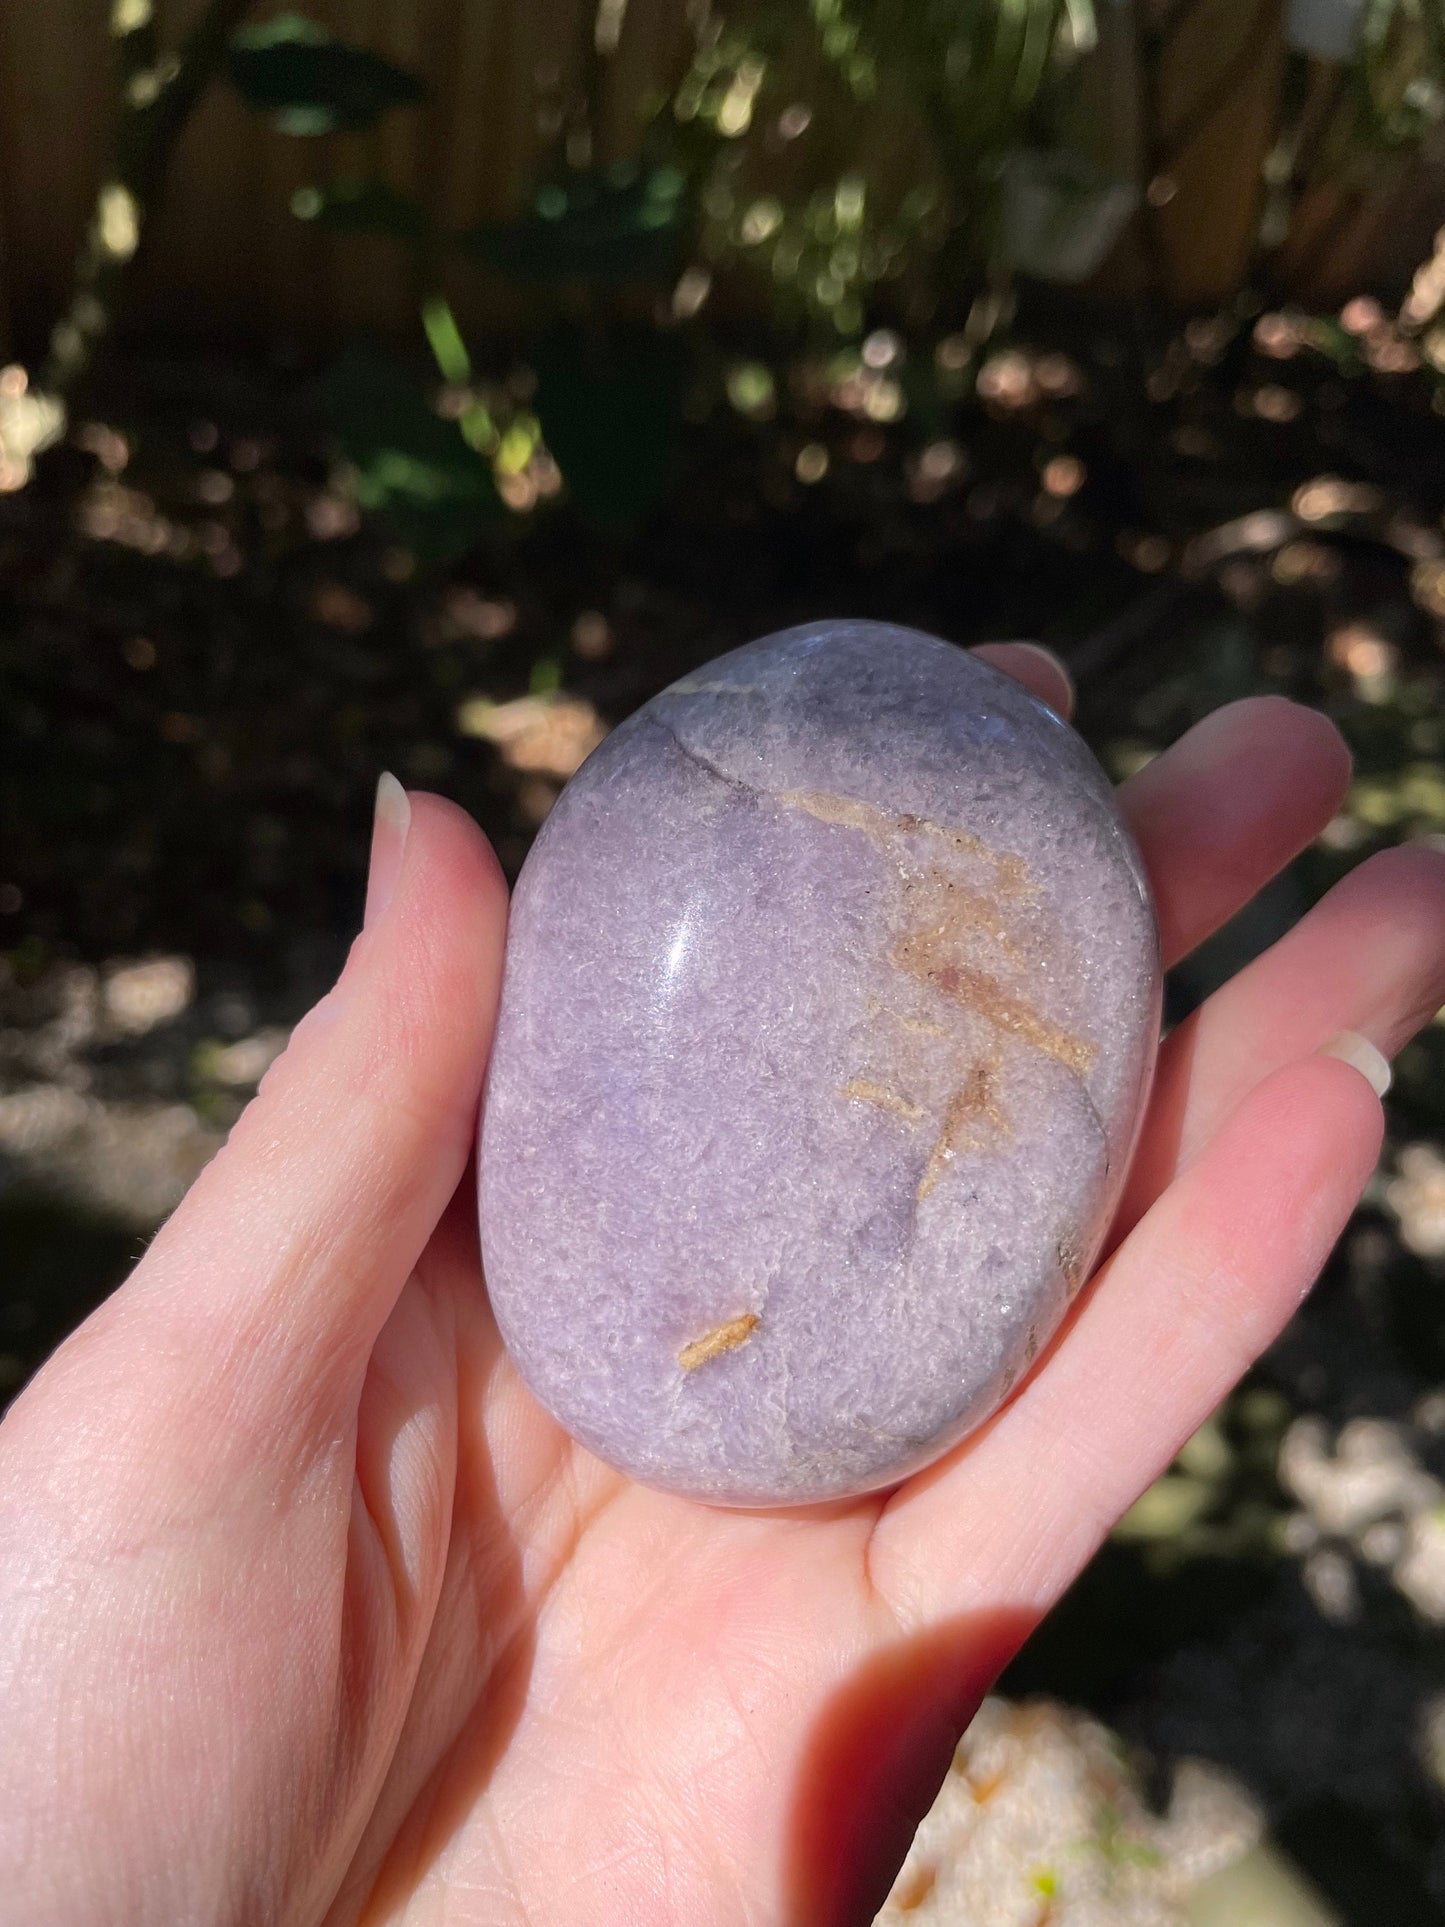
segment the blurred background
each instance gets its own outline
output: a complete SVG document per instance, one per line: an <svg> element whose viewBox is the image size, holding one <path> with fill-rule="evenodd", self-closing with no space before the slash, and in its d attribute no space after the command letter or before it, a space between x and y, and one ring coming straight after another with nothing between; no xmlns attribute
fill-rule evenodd
<svg viewBox="0 0 1445 1927"><path fill-rule="evenodd" d="M1177 1019L1367 853L1405 837L1445 843L1445 7L1433 0L347 0L297 13L239 0L0 0L0 1395L8 1395L134 1261L337 966L359 918L372 789L383 767L464 803L515 870L562 784L608 728L665 682L756 634L829 613L888 618L960 641L1038 636L1072 665L1084 734L1121 778L1223 700L1276 689L1328 710L1357 757L1348 806L1286 877L1173 977L1168 1014ZM1320 1289L1278 1346L1147 1495L1002 1683L886 1916L982 1926L1413 1927L1445 1918L1445 1037L1438 1021L1399 1061L1384 1162Z"/></svg>

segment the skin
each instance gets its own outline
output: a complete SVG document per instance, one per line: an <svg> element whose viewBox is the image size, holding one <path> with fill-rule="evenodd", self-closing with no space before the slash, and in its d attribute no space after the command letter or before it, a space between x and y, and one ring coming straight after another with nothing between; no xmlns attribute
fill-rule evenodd
<svg viewBox="0 0 1445 1927"><path fill-rule="evenodd" d="M1004 1661L1071 1582L1114 1522L1285 1323L1315 1277L1377 1159L1382 1114L1363 1075L1320 1049L1348 1028L1392 1055L1445 1001L1445 860L1421 848L1372 858L1167 1041L1147 1129L1108 1257L1065 1332L1003 1413L945 1460L893 1492L811 1513L728 1514L633 1486L563 1436L523 1390L500 1348L479 1276L469 1160L504 943L505 886L479 831L450 804L421 794L378 820L366 924L345 969L133 1275L38 1374L0 1431L0 1911L30 1927L97 1922L443 1922L459 1927L836 1927L870 1920L967 1719ZM1214 930L1329 819L1349 779L1345 746L1321 716L1270 697L1218 711L1126 786L1122 797L1154 880L1171 962ZM1068 683L1040 653L1003 645L986 652L1063 711Z"/></svg>

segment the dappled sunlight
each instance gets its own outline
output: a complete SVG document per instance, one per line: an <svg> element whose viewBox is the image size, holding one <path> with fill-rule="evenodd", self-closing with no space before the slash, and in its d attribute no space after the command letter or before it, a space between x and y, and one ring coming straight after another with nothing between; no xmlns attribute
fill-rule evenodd
<svg viewBox="0 0 1445 1927"><path fill-rule="evenodd" d="M1384 1191L1384 1201L1397 1220L1404 1245L1423 1258L1445 1259L1445 1152L1438 1144L1422 1141L1404 1145L1397 1156L1394 1174L1389 1178Z"/></svg>
<svg viewBox="0 0 1445 1927"><path fill-rule="evenodd" d="M464 735L476 737L496 745L504 761L514 770L563 778L571 776L607 732L592 704L557 693L522 697L499 704L482 695L466 698L457 711L457 729Z"/></svg>
<svg viewBox="0 0 1445 1927"><path fill-rule="evenodd" d="M65 406L58 398L39 392L32 386L26 369L16 363L0 370L0 493L12 493L24 487L32 475L35 458L62 437L66 423Z"/></svg>
<svg viewBox="0 0 1445 1927"><path fill-rule="evenodd" d="M1423 1457L1445 1431L1445 1409L1438 1393L1421 1401L1410 1423L1357 1419L1347 1423L1333 1440L1322 1421L1308 1416L1296 1419L1281 1443L1280 1482L1302 1508L1283 1519L1281 1530L1284 1547L1300 1558L1303 1580L1326 1618L1351 1619L1363 1610L1355 1562L1383 1572L1403 1598L1431 1625L1445 1624L1445 1485L1427 1471Z"/></svg>
<svg viewBox="0 0 1445 1927"><path fill-rule="evenodd" d="M921 1826L876 1927L943 1927L996 1920L1038 1927L1189 1927L1191 1896L1254 1854L1264 1834L1264 1816L1243 1787L1222 1770L1196 1760L1177 1767L1164 1813L1152 1809L1116 1738L1094 1722L1048 1701L1016 1705L987 1699L956 1754L940 1795Z"/></svg>
<svg viewBox="0 0 1445 1927"><path fill-rule="evenodd" d="M59 1188L78 1202L146 1231L172 1209L222 1141L221 1124L232 1116L229 1097L218 1107L206 1102L211 1079L194 1073L191 1054L204 1046L197 1041L195 968L189 956L171 955L54 967L29 984L10 966L0 965L0 1167L9 1163L12 1178ZM117 1079L109 1067L127 1054L150 1075ZM257 1081L258 1077L231 1080L242 1088Z"/></svg>

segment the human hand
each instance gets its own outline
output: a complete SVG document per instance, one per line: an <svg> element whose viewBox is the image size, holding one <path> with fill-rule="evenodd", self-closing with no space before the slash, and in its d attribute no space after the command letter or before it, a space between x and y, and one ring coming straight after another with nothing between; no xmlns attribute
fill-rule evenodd
<svg viewBox="0 0 1445 1927"><path fill-rule="evenodd" d="M839 1927L871 1918L966 1721L998 1670L1132 1502L1294 1311L1352 1208L1379 1150L1380 1106L1364 1076L1320 1050L1347 1029L1392 1055L1445 998L1445 860L1420 848L1374 857L1170 1037L1109 1257L1066 1328L1012 1403L947 1458L894 1491L806 1513L721 1512L632 1485L563 1436L522 1387L500 1345L480 1281L469 1151L501 968L505 888L478 830L448 803L391 792L379 812L366 924L337 986L303 1023L230 1138L130 1278L37 1375L0 1432L0 1919L51 1924L441 1921L460 1927ZM1335 811L1349 776L1344 745L1319 715L1261 698L1213 715L1124 787L1123 801L1154 883L1168 961L1180 958L1244 903ZM1038 653L1003 645L985 652L1062 710L1068 686Z"/></svg>

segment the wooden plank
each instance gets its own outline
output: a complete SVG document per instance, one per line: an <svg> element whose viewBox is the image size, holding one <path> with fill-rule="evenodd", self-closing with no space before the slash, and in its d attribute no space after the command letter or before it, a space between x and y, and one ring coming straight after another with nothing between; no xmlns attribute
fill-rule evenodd
<svg viewBox="0 0 1445 1927"><path fill-rule="evenodd" d="M1197 0L1171 36L1159 67L1154 138L1169 150L1160 168L1171 197L1151 211L1163 260L1165 287L1155 290L1181 307L1204 306L1224 299L1238 287L1250 259L1261 208L1263 163L1276 137L1286 56L1280 0Z"/></svg>
<svg viewBox="0 0 1445 1927"><path fill-rule="evenodd" d="M266 213L258 188L258 140L261 134L247 108L221 80L204 93L177 143L134 281L129 306L136 327L202 337L227 331L236 339L269 324L270 304L258 280L257 265ZM178 49L200 12L202 0L157 0L156 24L166 52Z"/></svg>
<svg viewBox="0 0 1445 1927"><path fill-rule="evenodd" d="M8 362L17 353L13 304L14 286L14 264L11 259L11 235L15 218L13 173L7 164L13 114L12 103L17 71L10 41L8 12L0 8L0 361Z"/></svg>
<svg viewBox="0 0 1445 1927"><path fill-rule="evenodd" d="M609 64L607 96L608 115L607 142L613 153L635 154L644 133L644 112L654 94L673 91L685 72L695 47L685 8L672 0L626 0L616 51Z"/></svg>
<svg viewBox="0 0 1445 1927"><path fill-rule="evenodd" d="M50 0L43 6L12 0L5 8L3 125L0 129L0 193L10 252L11 294L18 349L36 359L68 294L75 254L92 210L110 127L112 55L105 10L85 0Z"/></svg>
<svg viewBox="0 0 1445 1927"><path fill-rule="evenodd" d="M384 239L322 236L295 220L290 203L298 187L368 171L420 199L440 226L454 231L519 212L556 147L545 113L560 100L573 117L586 90L597 0L311 0L306 7L338 31L420 73L428 94L420 107L395 110L369 134L308 140L286 137L256 117L222 84L212 89L186 130L134 284L132 311L139 324L228 339L291 340L312 349L359 328L416 341L420 274L407 247ZM1152 78L1137 73L1124 8L1101 10L1102 47L1084 81L1094 88L1096 158L1122 171L1145 143L1144 108L1168 146L1189 135L1168 165L1171 193L1147 216L1153 255L1137 247L1143 219L1095 291L1111 295L1143 291L1147 269L1159 294L1182 305L1208 304L1230 293L1246 265L1258 210L1260 164L1275 133L1284 60L1279 0L1193 0ZM34 358L68 293L72 265L109 149L114 57L107 0L0 0L0 341ZM618 43L593 84L600 160L637 152L647 97L671 90L690 57L692 30L683 0L626 0ZM1377 196L1311 279L1323 299L1355 280L1405 277L1401 250L1416 246L1439 204L1441 172L1423 163ZM906 104L895 114L882 99L865 127L865 162L883 207L932 166ZM439 271L469 333L512 328L529 312L526 294L454 256ZM803 191L830 160L811 137L739 176L738 192ZM834 82L814 70L798 39L780 91L820 100ZM164 44L177 46L205 0L156 0ZM1282 266L1302 260L1310 230L1333 219L1327 197L1313 196ZM1214 113L1200 114L1228 78Z"/></svg>

